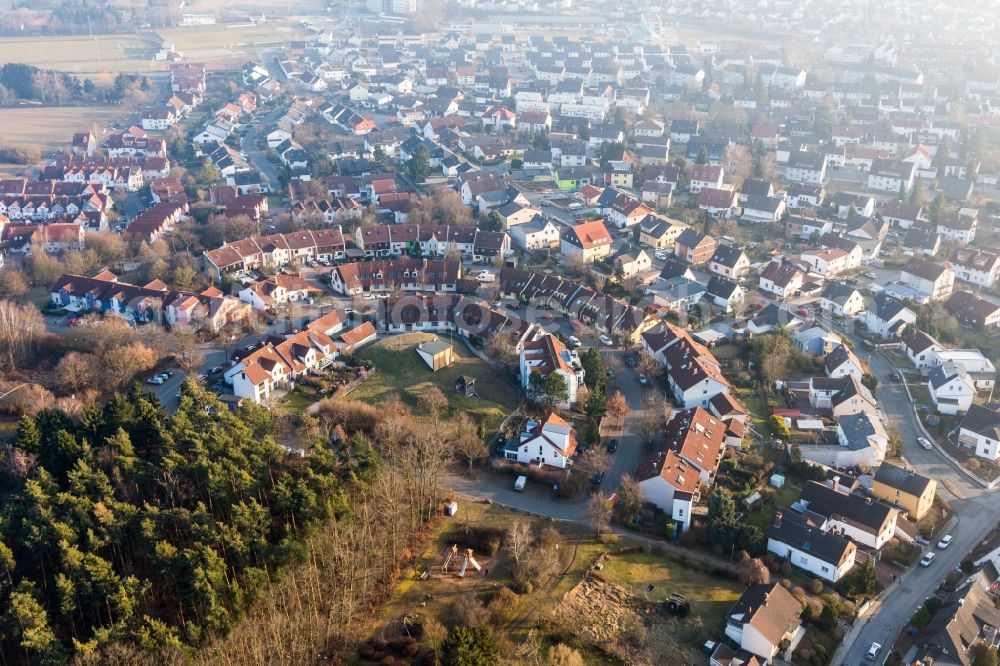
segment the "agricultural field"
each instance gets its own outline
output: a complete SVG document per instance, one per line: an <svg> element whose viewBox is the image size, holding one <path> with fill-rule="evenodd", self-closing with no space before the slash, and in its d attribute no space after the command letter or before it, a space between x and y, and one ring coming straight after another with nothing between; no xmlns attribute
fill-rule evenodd
<svg viewBox="0 0 1000 666"><path fill-rule="evenodd" d="M448 397L451 414L464 412L490 428L497 427L507 415L519 405L520 398L515 388L483 361L471 353L457 336L452 340L456 361L451 367L432 372L416 352L417 345L435 337L448 338L425 333L408 333L384 338L362 351L359 356L376 364L377 372L350 395L351 399L377 404L395 393L410 407L417 407L420 395L435 385ZM454 381L460 375L467 375L476 379L476 396L469 397L456 395Z"/></svg>
<svg viewBox="0 0 1000 666"><path fill-rule="evenodd" d="M75 131L90 129L99 136L107 125L123 118L128 109L117 106L84 106L86 107L0 108L0 143L9 146L38 147L43 159L53 151L67 149ZM24 172L30 165L0 163L0 174L9 175Z"/></svg>
<svg viewBox="0 0 1000 666"><path fill-rule="evenodd" d="M250 56L256 57L261 49L268 49L281 43L304 37L306 33L298 24L288 21L275 21L260 25L223 23L207 26L179 27L157 32L146 32L133 34L57 36L6 37L0 41L0 62L21 62L42 68L69 72L85 77L97 78L106 73L129 72L149 73L164 72L169 68L169 62L152 60L162 40L172 44L189 60L205 62L211 68L223 68L242 64Z"/></svg>
<svg viewBox="0 0 1000 666"><path fill-rule="evenodd" d="M104 73L125 71L145 73L167 70L167 62L153 62L152 57L155 50L155 41L146 36L120 34L115 35L44 37L40 36L24 37L6 37L0 40L0 62L18 62L34 65L41 68L70 72L85 77L94 77Z"/></svg>

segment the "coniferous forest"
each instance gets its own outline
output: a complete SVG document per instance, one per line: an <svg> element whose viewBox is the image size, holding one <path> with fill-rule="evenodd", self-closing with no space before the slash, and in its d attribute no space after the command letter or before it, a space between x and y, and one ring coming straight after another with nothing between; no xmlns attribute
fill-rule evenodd
<svg viewBox="0 0 1000 666"><path fill-rule="evenodd" d="M385 590L407 543L430 517L436 477L426 469L427 455L400 456L399 473L384 473L381 458L369 443L375 431L409 451L404 414L387 412L341 424L307 418L295 434L309 444L309 456L288 455L277 439L275 417L264 408L249 403L232 412L210 394L189 382L177 413L169 419L154 399L135 388L72 420L60 411L46 410L20 422L14 446L2 452L0 491L0 663L147 663L194 659L211 661L236 648L246 656L256 649L280 649L275 643L287 640L288 663L323 656L349 642L348 632L366 604ZM225 636L250 613L255 626L242 629L238 647L227 645ZM311 590L304 592L282 577L286 571L306 572ZM349 410L326 410L340 421ZM298 624L298 632L287 632L289 619ZM293 598L295 608L275 606Z"/></svg>

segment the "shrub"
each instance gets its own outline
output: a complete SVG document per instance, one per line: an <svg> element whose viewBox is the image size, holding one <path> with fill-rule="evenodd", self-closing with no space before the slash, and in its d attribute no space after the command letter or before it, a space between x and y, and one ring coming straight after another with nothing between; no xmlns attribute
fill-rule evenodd
<svg viewBox="0 0 1000 666"><path fill-rule="evenodd" d="M814 578L809 581L809 590L812 594L817 595L822 593L824 586L821 580Z"/></svg>
<svg viewBox="0 0 1000 666"><path fill-rule="evenodd" d="M517 594L507 587L503 587L493 596L488 605L488 609L491 615L492 623L498 624L508 618L515 607L517 603Z"/></svg>

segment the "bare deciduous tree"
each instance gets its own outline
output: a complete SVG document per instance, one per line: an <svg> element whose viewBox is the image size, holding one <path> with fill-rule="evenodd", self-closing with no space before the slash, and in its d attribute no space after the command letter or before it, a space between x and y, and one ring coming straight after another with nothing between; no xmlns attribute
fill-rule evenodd
<svg viewBox="0 0 1000 666"><path fill-rule="evenodd" d="M505 538L504 547L509 551L515 562L515 567L520 567L523 559L530 549L533 540L531 528L530 524L524 520L518 519L513 522L508 529Z"/></svg>
<svg viewBox="0 0 1000 666"><path fill-rule="evenodd" d="M441 389L434 385L420 396L419 401L420 407L430 415L437 424L441 416L448 408L448 400Z"/></svg>
<svg viewBox="0 0 1000 666"><path fill-rule="evenodd" d="M43 318L35 306L31 304L21 306L11 301L0 300L0 367L13 369L27 361L34 355L39 341L45 332Z"/></svg>
<svg viewBox="0 0 1000 666"><path fill-rule="evenodd" d="M619 389L606 401L606 414L614 419L620 424L631 410L627 400Z"/></svg>
<svg viewBox="0 0 1000 666"><path fill-rule="evenodd" d="M500 333L497 333L489 337L485 347L485 351L488 357L498 366L502 368L514 364L517 360L517 354L513 343L508 336Z"/></svg>
<svg viewBox="0 0 1000 666"><path fill-rule="evenodd" d="M476 463L487 457L488 451L485 441L480 435L477 426L466 413L460 413L456 419L453 432L454 449L457 456L468 464L468 471L470 475Z"/></svg>
<svg viewBox="0 0 1000 666"><path fill-rule="evenodd" d="M587 513L590 524L599 538L607 534L609 530L612 513L611 503L600 493L595 493L589 498L587 509Z"/></svg>

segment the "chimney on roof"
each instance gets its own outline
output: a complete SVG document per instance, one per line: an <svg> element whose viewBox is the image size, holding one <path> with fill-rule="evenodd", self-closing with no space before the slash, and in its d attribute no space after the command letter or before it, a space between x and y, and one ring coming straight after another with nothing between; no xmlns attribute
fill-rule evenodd
<svg viewBox="0 0 1000 666"><path fill-rule="evenodd" d="M839 492L840 477L835 475L832 479L831 484L832 489Z"/></svg>
<svg viewBox="0 0 1000 666"><path fill-rule="evenodd" d="M773 522L773 526L777 528L781 527L783 515L781 511L776 511L774 515Z"/></svg>

